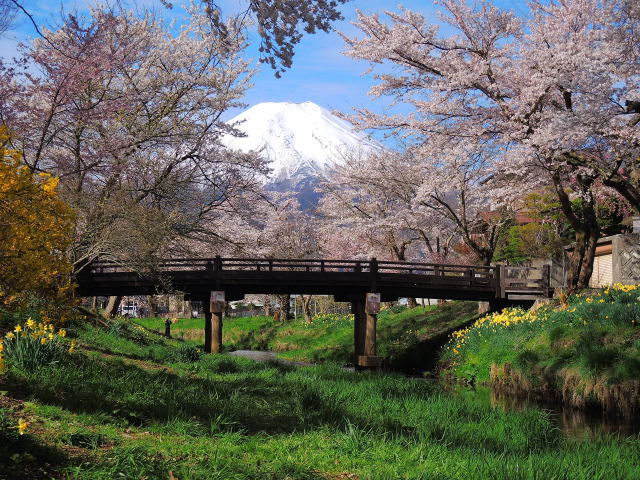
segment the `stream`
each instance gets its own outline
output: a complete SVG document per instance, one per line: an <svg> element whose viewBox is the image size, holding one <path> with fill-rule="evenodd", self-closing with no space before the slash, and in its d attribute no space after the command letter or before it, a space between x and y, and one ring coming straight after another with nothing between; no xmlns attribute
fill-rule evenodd
<svg viewBox="0 0 640 480"><path fill-rule="evenodd" d="M599 410L579 410L557 403L543 403L528 399L519 398L499 394L490 387L484 386L470 387L457 385L443 387L449 394L462 398L466 401L506 411L522 411L532 408L538 408L549 412L556 426L569 438L592 438L600 434L614 434L624 437L640 434L640 423L637 419L633 420L603 415Z"/></svg>

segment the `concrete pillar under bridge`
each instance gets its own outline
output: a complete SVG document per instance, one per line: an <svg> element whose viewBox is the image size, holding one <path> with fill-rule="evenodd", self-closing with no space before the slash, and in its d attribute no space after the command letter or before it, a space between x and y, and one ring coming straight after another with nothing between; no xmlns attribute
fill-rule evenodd
<svg viewBox="0 0 640 480"><path fill-rule="evenodd" d="M377 351L376 344L377 315L380 307L380 294L367 293L366 295L358 296L352 300L352 312L354 316L354 351L353 362L356 369L379 368L383 362L383 358L376 355Z"/></svg>

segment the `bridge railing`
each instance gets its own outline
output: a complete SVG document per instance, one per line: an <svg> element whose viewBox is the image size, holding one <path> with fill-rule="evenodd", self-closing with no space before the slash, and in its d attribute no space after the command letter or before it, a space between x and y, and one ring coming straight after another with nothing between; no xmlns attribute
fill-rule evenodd
<svg viewBox="0 0 640 480"><path fill-rule="evenodd" d="M443 276L470 276L476 278L494 278L496 267L474 266L411 262L363 260L316 259L240 258L216 258L189 258L165 260L145 266L145 270L165 272L187 270L255 271L259 272L274 271L338 272L349 273L368 273L372 272L380 273L417 274ZM108 260L99 260L91 263L88 270L92 273L123 272L129 272L133 270L131 266Z"/></svg>
<svg viewBox="0 0 640 480"><path fill-rule="evenodd" d="M549 284L549 268L502 266L476 266L412 262L364 260L316 259L242 258L215 258L188 258L164 260L147 266L137 273L149 275L185 271L240 272L273 272L356 273L373 274L377 277L392 274L402 281L404 274L408 283L421 282L416 276L424 276L424 282L452 286L456 285L474 287L491 288L495 290L497 298L524 298L532 295L549 296L551 292ZM130 266L107 260L101 260L90 263L88 274L111 273L130 273L135 270Z"/></svg>
<svg viewBox="0 0 640 480"><path fill-rule="evenodd" d="M533 295L537 295L546 297L550 297L552 292L550 285L550 265L543 265L542 268L536 267L502 266L500 268L498 287L496 296L500 298L508 298L516 300L520 297L524 298Z"/></svg>

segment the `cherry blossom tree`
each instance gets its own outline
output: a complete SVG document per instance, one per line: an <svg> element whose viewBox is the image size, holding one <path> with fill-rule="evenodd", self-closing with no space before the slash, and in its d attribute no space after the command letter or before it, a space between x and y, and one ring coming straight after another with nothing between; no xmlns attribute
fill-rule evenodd
<svg viewBox="0 0 640 480"><path fill-rule="evenodd" d="M256 254L269 258L313 258L318 256L319 250L319 239L316 219L308 212L301 210L298 202L292 194L284 194L272 193L270 202L264 206L264 214L260 217L256 227L258 231L256 249ZM290 318L290 294L278 295L280 318L285 321ZM304 315L307 321L311 323L310 307L311 295L303 295L302 299Z"/></svg>
<svg viewBox="0 0 640 480"><path fill-rule="evenodd" d="M215 36L223 38L233 37L238 34L238 26L243 26L242 30L256 26L260 41L260 62L268 64L275 72L275 76L279 78L284 71L291 67L296 46L306 34L314 34L319 31L330 32L332 22L343 19L338 7L350 0L248 0L240 3L240 11L229 15L219 5L219 0L200 0L203 14L209 19ZM38 34L46 40L46 35L41 31L30 10L22 0L0 0L0 34L9 27L18 10L29 19ZM170 0L159 0L166 8L171 9L175 6ZM233 28L228 27L231 22ZM117 1L112 3L119 5Z"/></svg>
<svg viewBox="0 0 640 480"><path fill-rule="evenodd" d="M296 46L301 40L305 34L313 34L318 31L329 32L332 23L343 18L338 7L350 0L248 0L245 7L235 18L245 23L248 18L257 26L257 30L260 37L260 62L268 64L275 72L276 77L280 77L285 70L291 67ZM224 12L215 0L202 0L206 13L220 32L227 33L226 25L221 21Z"/></svg>
<svg viewBox="0 0 640 480"><path fill-rule="evenodd" d="M229 23L226 36L220 36L204 13L191 9L191 21L177 32L150 12L137 15L119 8L95 8L86 19L68 16L59 30L43 32L45 36L24 47L24 58L15 65L3 65L0 73L4 81L0 87L0 119L14 134L12 143L32 171L52 173L60 178L60 195L76 209L77 219L72 257L77 269L100 254L134 263L169 254L172 247L185 244L181 239L204 242L219 241L216 226L247 204L250 192L260 190L260 179L269 170L258 156L226 151L219 142L220 135L235 131L220 119L223 112L236 105L249 85L250 71L241 56L245 42L238 28Z"/></svg>
<svg viewBox="0 0 640 480"><path fill-rule="evenodd" d="M15 17L17 12L17 8L15 4L10 0L0 0L0 36L10 28L13 21Z"/></svg>
<svg viewBox="0 0 640 480"><path fill-rule="evenodd" d="M325 221L325 230L338 230L340 236L356 240L353 245L359 245L359 256L363 258L374 256L384 259L403 261L420 254L422 250L433 251L433 240L432 235L433 219L424 215L424 210L413 209L413 200L416 194L415 175L417 171L416 165L406 161L406 156L388 151L373 152L367 153L345 154L328 174L326 180L321 183L319 190L322 194L319 210Z"/></svg>
<svg viewBox="0 0 640 480"><path fill-rule="evenodd" d="M639 115L637 111L640 8L631 0L558 0L530 2L530 14L523 19L486 1L471 5L461 0L445 0L440 4L441 19L454 34L441 34L439 25L430 22L421 14L404 9L398 13L387 12L388 24L378 16L359 13L357 25L364 34L362 38L346 38L348 56L369 61L374 65L389 63L397 68L377 75L379 82L370 92L373 96L390 96L411 106L411 114L378 115L363 109L351 118L362 128L387 129L411 141L425 158L437 156L441 150L454 151L467 141L491 153L488 178L518 180L519 188L532 190L553 184L565 213L579 233L570 268L571 288L587 286L599 231L590 213L572 217L572 200L579 196L589 211L594 177L600 177L604 184L616 189L639 211L638 192ZM490 194L497 202L509 190L498 187Z"/></svg>

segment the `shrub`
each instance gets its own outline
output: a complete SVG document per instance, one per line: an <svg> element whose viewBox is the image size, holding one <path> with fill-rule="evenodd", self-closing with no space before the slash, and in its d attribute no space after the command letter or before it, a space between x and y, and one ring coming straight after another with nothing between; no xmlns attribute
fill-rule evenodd
<svg viewBox="0 0 640 480"><path fill-rule="evenodd" d="M179 362L194 362L198 361L201 357L203 353L200 349L194 346L188 345L182 345L175 350L172 355L172 360Z"/></svg>
<svg viewBox="0 0 640 480"><path fill-rule="evenodd" d="M110 322L109 329L109 334L127 339L132 341L139 345L145 346L150 344L151 342L148 331L140 325L135 324L123 319L117 319Z"/></svg>
<svg viewBox="0 0 640 480"><path fill-rule="evenodd" d="M65 351L72 352L76 346L73 340L68 346L64 344L65 330L61 329L56 332L52 324L44 322L37 323L30 318L23 325L17 325L12 332L7 333L0 346L0 369L4 369L5 363L25 370L35 368L56 362L64 355Z"/></svg>
<svg viewBox="0 0 640 480"><path fill-rule="evenodd" d="M329 326L333 327L346 325L352 322L354 318L352 314L340 314L328 313L326 314L319 314L314 316L311 324L316 326L320 324Z"/></svg>
<svg viewBox="0 0 640 480"><path fill-rule="evenodd" d="M397 304L383 310L395 314L400 313L408 309L409 308L405 305L401 305Z"/></svg>
<svg viewBox="0 0 640 480"><path fill-rule="evenodd" d="M9 445L17 442L20 434L24 432L24 430L28 424L25 424L23 420L17 427L14 422L8 414L8 410L0 407L0 444ZM25 428L19 428L21 424Z"/></svg>

